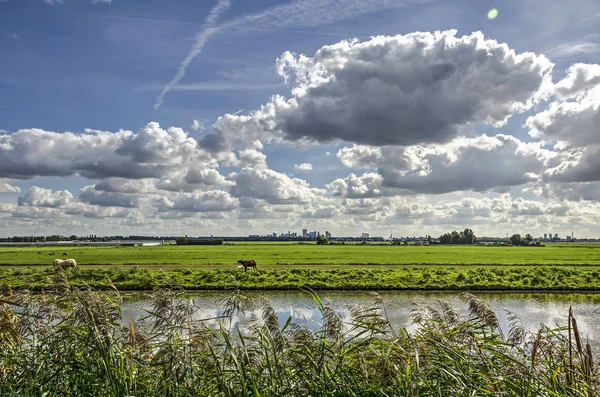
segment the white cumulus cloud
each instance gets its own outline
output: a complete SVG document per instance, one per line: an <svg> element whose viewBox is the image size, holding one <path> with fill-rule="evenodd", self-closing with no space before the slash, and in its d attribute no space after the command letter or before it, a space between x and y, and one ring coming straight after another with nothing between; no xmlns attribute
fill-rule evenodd
<svg viewBox="0 0 600 397"><path fill-rule="evenodd" d="M20 206L49 207L50 208L63 207L69 205L73 199L73 195L68 190L56 191L35 186L32 186L25 195L19 197L17 201Z"/></svg>
<svg viewBox="0 0 600 397"><path fill-rule="evenodd" d="M300 164L295 164L294 167L295 170L304 171L309 171L313 170L313 167L311 163L302 163Z"/></svg>
<svg viewBox="0 0 600 397"><path fill-rule="evenodd" d="M21 189L17 186L12 185L9 180L4 180L0 179L0 194L7 193L20 193Z"/></svg>

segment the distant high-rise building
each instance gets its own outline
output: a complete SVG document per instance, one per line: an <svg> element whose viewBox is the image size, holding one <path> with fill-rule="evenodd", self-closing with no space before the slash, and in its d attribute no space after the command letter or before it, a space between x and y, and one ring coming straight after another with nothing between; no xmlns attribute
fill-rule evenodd
<svg viewBox="0 0 600 397"><path fill-rule="evenodd" d="M558 234L554 234L554 238L557 239L559 238Z"/></svg>
<svg viewBox="0 0 600 397"><path fill-rule="evenodd" d="M302 229L302 237L307 237L307 229Z"/></svg>
<svg viewBox="0 0 600 397"><path fill-rule="evenodd" d="M549 233L548 236L549 239L552 239L552 233Z"/></svg>
<svg viewBox="0 0 600 397"><path fill-rule="evenodd" d="M548 235L546 234L544 234L544 239L548 239Z"/></svg>
<svg viewBox="0 0 600 397"><path fill-rule="evenodd" d="M362 233L361 236L361 238L369 238L369 233Z"/></svg>
<svg viewBox="0 0 600 397"><path fill-rule="evenodd" d="M325 237L328 239L332 238L331 237L331 233L328 231L325 232Z"/></svg>

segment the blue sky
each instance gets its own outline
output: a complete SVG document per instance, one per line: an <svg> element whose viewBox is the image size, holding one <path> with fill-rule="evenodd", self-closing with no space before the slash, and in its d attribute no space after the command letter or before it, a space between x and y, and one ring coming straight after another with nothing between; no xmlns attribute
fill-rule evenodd
<svg viewBox="0 0 600 397"><path fill-rule="evenodd" d="M124 128L136 129L153 119L164 125L188 126L193 119L202 117L211 121L225 113L256 108L276 92L285 93L285 87L274 88L281 80L274 72L274 61L283 51L311 54L322 46L346 38L401 34L419 31L458 29L460 35L477 30L520 51L543 51L597 32L595 20L569 27L569 23L589 16L585 9L570 7L572 16L556 27L556 34L546 21L559 19L554 7L539 8L534 22L519 12L520 2L484 1L480 2L460 1L431 2L376 13L317 27L294 26L290 29L301 33L275 32L233 29L218 35L208 43L199 57L194 60L181 84L214 83L247 84L238 90L178 91L170 93L160 110L151 109L159 88L169 81L192 45L194 36L213 4L209 2L181 1L127 1L92 4L86 1L72 1L50 5L42 1L14 1L2 2L0 11L1 47L4 61L0 70L2 128L10 131L33 126L56 131L79 131L85 128L113 130ZM226 21L276 5L275 1L245 2L237 1L221 18ZM491 21L485 16L490 8L499 8L499 16Z"/></svg>
<svg viewBox="0 0 600 397"><path fill-rule="evenodd" d="M217 118L225 114L250 115L277 93L288 98L295 83L285 84L276 71L276 60L286 51L311 57L323 46L354 38L364 41L375 35L390 36L455 29L458 37L480 31L488 38L506 44L518 53L527 51L546 55L554 65L551 78L556 82L563 78L568 67L575 63L595 64L600 62L600 4L596 1L505 1L401 0L331 1L232 1L220 11L213 25L216 29L190 63L184 75L156 107L157 97L173 77L206 26L206 18L217 3L205 1L87 1L0 0L0 129L10 134L24 129L37 128L45 131L83 133L86 128L104 131L139 130L151 122L158 122L162 128L179 127L196 139L210 133ZM262 148L269 169L305 180L313 187L324 189L333 180L346 177L350 172L363 173L364 167L349 167L342 164L336 154L341 148L352 145L352 141L336 140L298 148L295 144L270 143L266 139ZM31 176L27 179L9 177L6 182L21 190L0 195L0 202L12 205L34 185L55 192L67 190L76 198L81 188L101 182L102 178L87 178L76 172L68 176ZM475 134L509 134L526 143L533 140L524 126L527 118L549 107L549 102L543 102L520 114L515 113L501 130L484 124L475 126ZM379 227L358 220L345 225L332 221L323 226L338 230L372 228L375 232ZM552 200L526 189L520 184L508 187L512 194L544 202ZM491 199L499 195L488 190L486 194L461 192L447 200L476 196L482 199ZM219 169L223 176L240 168L220 160ZM420 196L428 206L440 200L440 195ZM294 164L311 163L314 171L298 171ZM29 224L11 223L16 231L28 232ZM202 131L194 131L193 120L200 120L206 128ZM523 227L546 228L528 218ZM495 8L500 12L494 20L487 19L488 11ZM88 220L75 217L71 221L86 227ZM264 223L264 233L279 225ZM14 223L13 208L5 213ZM239 224L240 230L258 227ZM405 200L405 193L390 195ZM115 222L107 231L123 226ZM169 231L178 232L177 225L171 225ZM377 166L370 166L367 171L377 171ZM496 232L496 227L489 226L489 233ZM246 148L233 146L234 152Z"/></svg>

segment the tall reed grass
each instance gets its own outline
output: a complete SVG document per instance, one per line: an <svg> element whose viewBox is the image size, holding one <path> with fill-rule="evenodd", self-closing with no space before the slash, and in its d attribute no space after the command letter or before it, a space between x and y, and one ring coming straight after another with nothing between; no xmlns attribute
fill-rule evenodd
<svg viewBox="0 0 600 397"><path fill-rule="evenodd" d="M346 319L310 290L323 321L315 331L289 318L282 326L273 307L265 300L250 300L236 288L223 302L223 315L208 321L195 319L197 309L177 286L152 292L152 307L143 318L123 323L121 309L122 297L117 289L107 292L71 287L64 273L58 272L52 290L35 296L26 291L14 292L6 285L0 291L0 396L593 396L598 395L599 374L589 345L580 337L574 313L568 313L568 327L556 329L543 325L533 334L526 332L515 315L511 315L509 329L501 329L497 316L484 301L473 295L463 294L470 315L462 316L444 300L429 306L415 306L411 317L418 326L415 331L390 327L381 297L374 293L371 306L354 309ZM231 326L233 316L257 308L261 314L252 327L242 331Z"/></svg>

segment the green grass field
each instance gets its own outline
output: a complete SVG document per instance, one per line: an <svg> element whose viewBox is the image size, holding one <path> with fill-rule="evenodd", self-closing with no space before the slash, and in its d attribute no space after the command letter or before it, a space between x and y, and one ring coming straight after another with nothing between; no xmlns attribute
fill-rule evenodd
<svg viewBox="0 0 600 397"><path fill-rule="evenodd" d="M210 290L238 288L249 290L289 290L307 287L317 290L335 289L344 290L395 290L399 289L422 290L532 290L596 291L600 289L600 267L596 266L477 266L427 266L349 266L342 268L291 267L287 269L260 269L247 272L224 268L169 268L161 269L112 267L96 268L81 267L58 275L50 267L14 268L0 269L0 285L6 284L16 289L53 290L57 285L67 280L74 286L88 285L94 288L107 289L112 282L119 290L145 290L177 284L189 290L202 289Z"/></svg>
<svg viewBox="0 0 600 397"><path fill-rule="evenodd" d="M53 258L63 258L62 253L66 252L69 258L75 258L80 265L145 265L178 266L217 265L234 266L239 259L255 259L260 267L270 267L277 264L304 265L402 265L428 264L451 265L581 265L600 265L600 245L550 245L542 247L444 246L334 245L318 246L314 244L243 244L212 246L183 246L169 245L150 247L0 247L0 265L51 265ZM54 257L48 254L55 251Z"/></svg>
<svg viewBox="0 0 600 397"><path fill-rule="evenodd" d="M211 246L97 247L0 248L0 284L8 284L14 288L49 289L58 281L51 265L53 258L64 258L63 251L78 262L80 268L67 271L68 280L75 285L89 285L96 288L109 288L109 280L122 290L145 290L168 285L174 282L188 289L217 289L230 288L236 284L242 289L296 289L304 286L316 289L428 289L451 290L600 290L600 245L551 245L544 247L442 246L327 245L319 246L312 244L242 244ZM238 259L256 259L259 269L245 272L236 269Z"/></svg>

